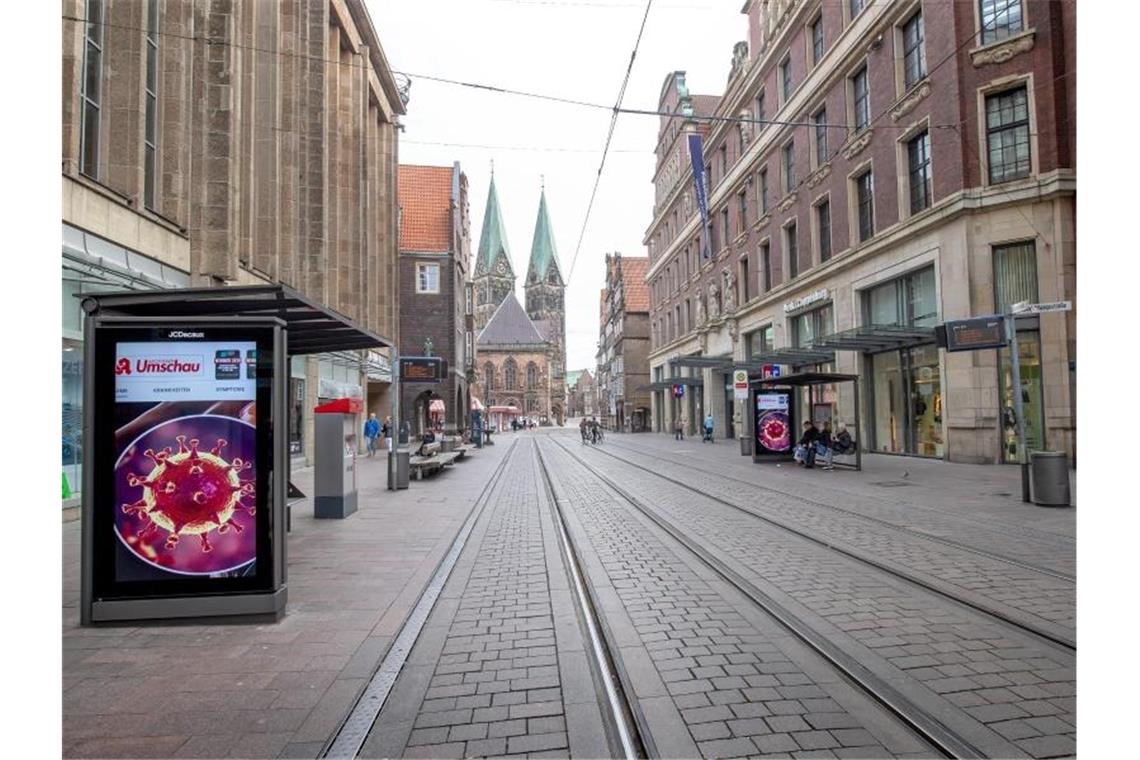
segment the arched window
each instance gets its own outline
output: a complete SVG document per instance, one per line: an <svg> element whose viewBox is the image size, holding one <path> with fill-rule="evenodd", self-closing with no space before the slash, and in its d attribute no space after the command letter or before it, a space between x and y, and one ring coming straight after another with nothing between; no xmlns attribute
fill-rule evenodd
<svg viewBox="0 0 1140 760"><path fill-rule="evenodd" d="M538 369L534 362L529 362L527 368L527 389L530 390L536 389L538 384Z"/></svg>
<svg viewBox="0 0 1140 760"><path fill-rule="evenodd" d="M508 358L504 365L504 383L506 389L511 390L516 388L516 363L512 358Z"/></svg>
<svg viewBox="0 0 1140 760"><path fill-rule="evenodd" d="M484 392L487 393L491 392L494 388L494 366L490 361L484 364Z"/></svg>

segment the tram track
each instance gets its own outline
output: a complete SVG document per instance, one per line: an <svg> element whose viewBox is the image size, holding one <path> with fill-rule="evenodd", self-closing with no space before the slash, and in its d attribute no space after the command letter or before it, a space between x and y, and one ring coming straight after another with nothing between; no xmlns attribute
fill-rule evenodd
<svg viewBox="0 0 1140 760"><path fill-rule="evenodd" d="M594 447L596 451L627 465L759 520L798 537L843 555L907 583L936 594L991 618L1005 625L1013 626L1053 647L1058 647L1070 653L1076 653L1076 642L1068 636L1014 617L995 606L980 602L977 598L969 599L955 592L942 582L920 578L893 565L841 545L835 541L761 513L755 509L694 487L683 480L622 457L600 447ZM1067 582L1076 583L1074 579L1009 559L949 543L950 547L985 556L989 559L1006 563L1026 571L1035 572ZM900 530L889 522L870 519L894 530ZM750 487L763 489L764 487L736 479ZM793 498L798 497L773 489L765 489ZM918 532L910 532L917 537L926 539L930 537ZM812 505L828 506L811 501ZM840 508L834 508L838 511L851 513Z"/></svg>
<svg viewBox="0 0 1140 760"><path fill-rule="evenodd" d="M889 682L866 667L855 658L838 647L719 558L689 537L675 525L661 516L637 497L576 455L570 448L548 435L549 440L635 510L667 534L695 559L744 596L759 610L834 668L843 681L875 703L939 755L948 758L982 758L990 755L951 728L931 710L917 704ZM566 519L563 513L565 506L557 495L539 444L537 448L544 479L561 521ZM636 704L630 704L630 712L637 715ZM632 685L626 685L625 693L633 693ZM652 746L650 736L646 746Z"/></svg>
<svg viewBox="0 0 1140 760"><path fill-rule="evenodd" d="M768 492L809 505L869 522L879 524L892 530L963 551L1068 582L1076 583L1076 576L986 550L960 541L946 538L904 526L854 510L844 508L798 494L730 475L719 469L715 471L700 468L688 462L680 461L676 458L663 456L657 451L646 451L611 441L610 446L633 453L656 458L677 466L707 474L751 488ZM1047 539L1072 543L1075 539L1050 533ZM1005 531L996 530L992 532L1022 540L1027 537L1022 533L1015 534ZM634 466L644 467L628 460L611 455Z"/></svg>

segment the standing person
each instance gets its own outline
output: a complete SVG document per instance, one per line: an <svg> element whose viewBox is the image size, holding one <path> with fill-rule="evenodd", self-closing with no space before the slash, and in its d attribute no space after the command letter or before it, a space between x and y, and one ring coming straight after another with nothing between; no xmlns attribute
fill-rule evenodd
<svg viewBox="0 0 1140 760"><path fill-rule="evenodd" d="M830 421L824 421L822 428L819 432L815 442L817 454L824 457L825 461L824 470L833 470L833 453L835 445L832 439L831 425Z"/></svg>
<svg viewBox="0 0 1140 760"><path fill-rule="evenodd" d="M385 440L385 444L388 451L392 451L392 424L390 415L386 417L381 427L381 434Z"/></svg>
<svg viewBox="0 0 1140 760"><path fill-rule="evenodd" d="M674 436L675 440L679 440L683 441L684 437L684 431L682 419L679 416L674 422Z"/></svg>
<svg viewBox="0 0 1140 760"><path fill-rule="evenodd" d="M587 421L585 417L581 418L579 425L581 440L584 445L587 441Z"/></svg>
<svg viewBox="0 0 1140 760"><path fill-rule="evenodd" d="M818 432L811 421L805 421L803 424L803 432L795 449L794 458L800 465L811 469L814 465L815 453L816 449L814 444L818 436Z"/></svg>
<svg viewBox="0 0 1140 760"><path fill-rule="evenodd" d="M704 421L704 434L703 441L713 442L714 419L711 411L706 417Z"/></svg>
<svg viewBox="0 0 1140 760"><path fill-rule="evenodd" d="M367 441L367 445L368 457L372 457L376 450L376 440L380 433L380 425L375 413L371 413L369 418L364 425L364 435Z"/></svg>

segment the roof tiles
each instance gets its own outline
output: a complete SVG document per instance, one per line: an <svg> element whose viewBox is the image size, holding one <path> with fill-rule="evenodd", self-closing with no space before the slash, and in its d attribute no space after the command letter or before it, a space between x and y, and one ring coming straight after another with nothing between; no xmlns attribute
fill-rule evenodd
<svg viewBox="0 0 1140 760"><path fill-rule="evenodd" d="M430 252L448 252L451 248L451 193L453 166L440 166L399 165L398 186L400 210L399 251Z"/></svg>

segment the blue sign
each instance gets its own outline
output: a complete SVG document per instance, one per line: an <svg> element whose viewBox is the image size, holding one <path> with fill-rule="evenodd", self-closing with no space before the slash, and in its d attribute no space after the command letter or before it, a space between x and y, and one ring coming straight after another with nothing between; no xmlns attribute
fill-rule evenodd
<svg viewBox="0 0 1140 760"><path fill-rule="evenodd" d="M712 258L708 236L709 218L707 192L705 185L705 175L702 142L702 136L697 133L689 133L688 138L688 143L691 160L697 203L700 213L702 222L700 239L701 243L701 260Z"/></svg>
<svg viewBox="0 0 1140 760"><path fill-rule="evenodd" d="M682 398L684 395L684 385L680 384L674 384L672 388L674 398Z"/></svg>

